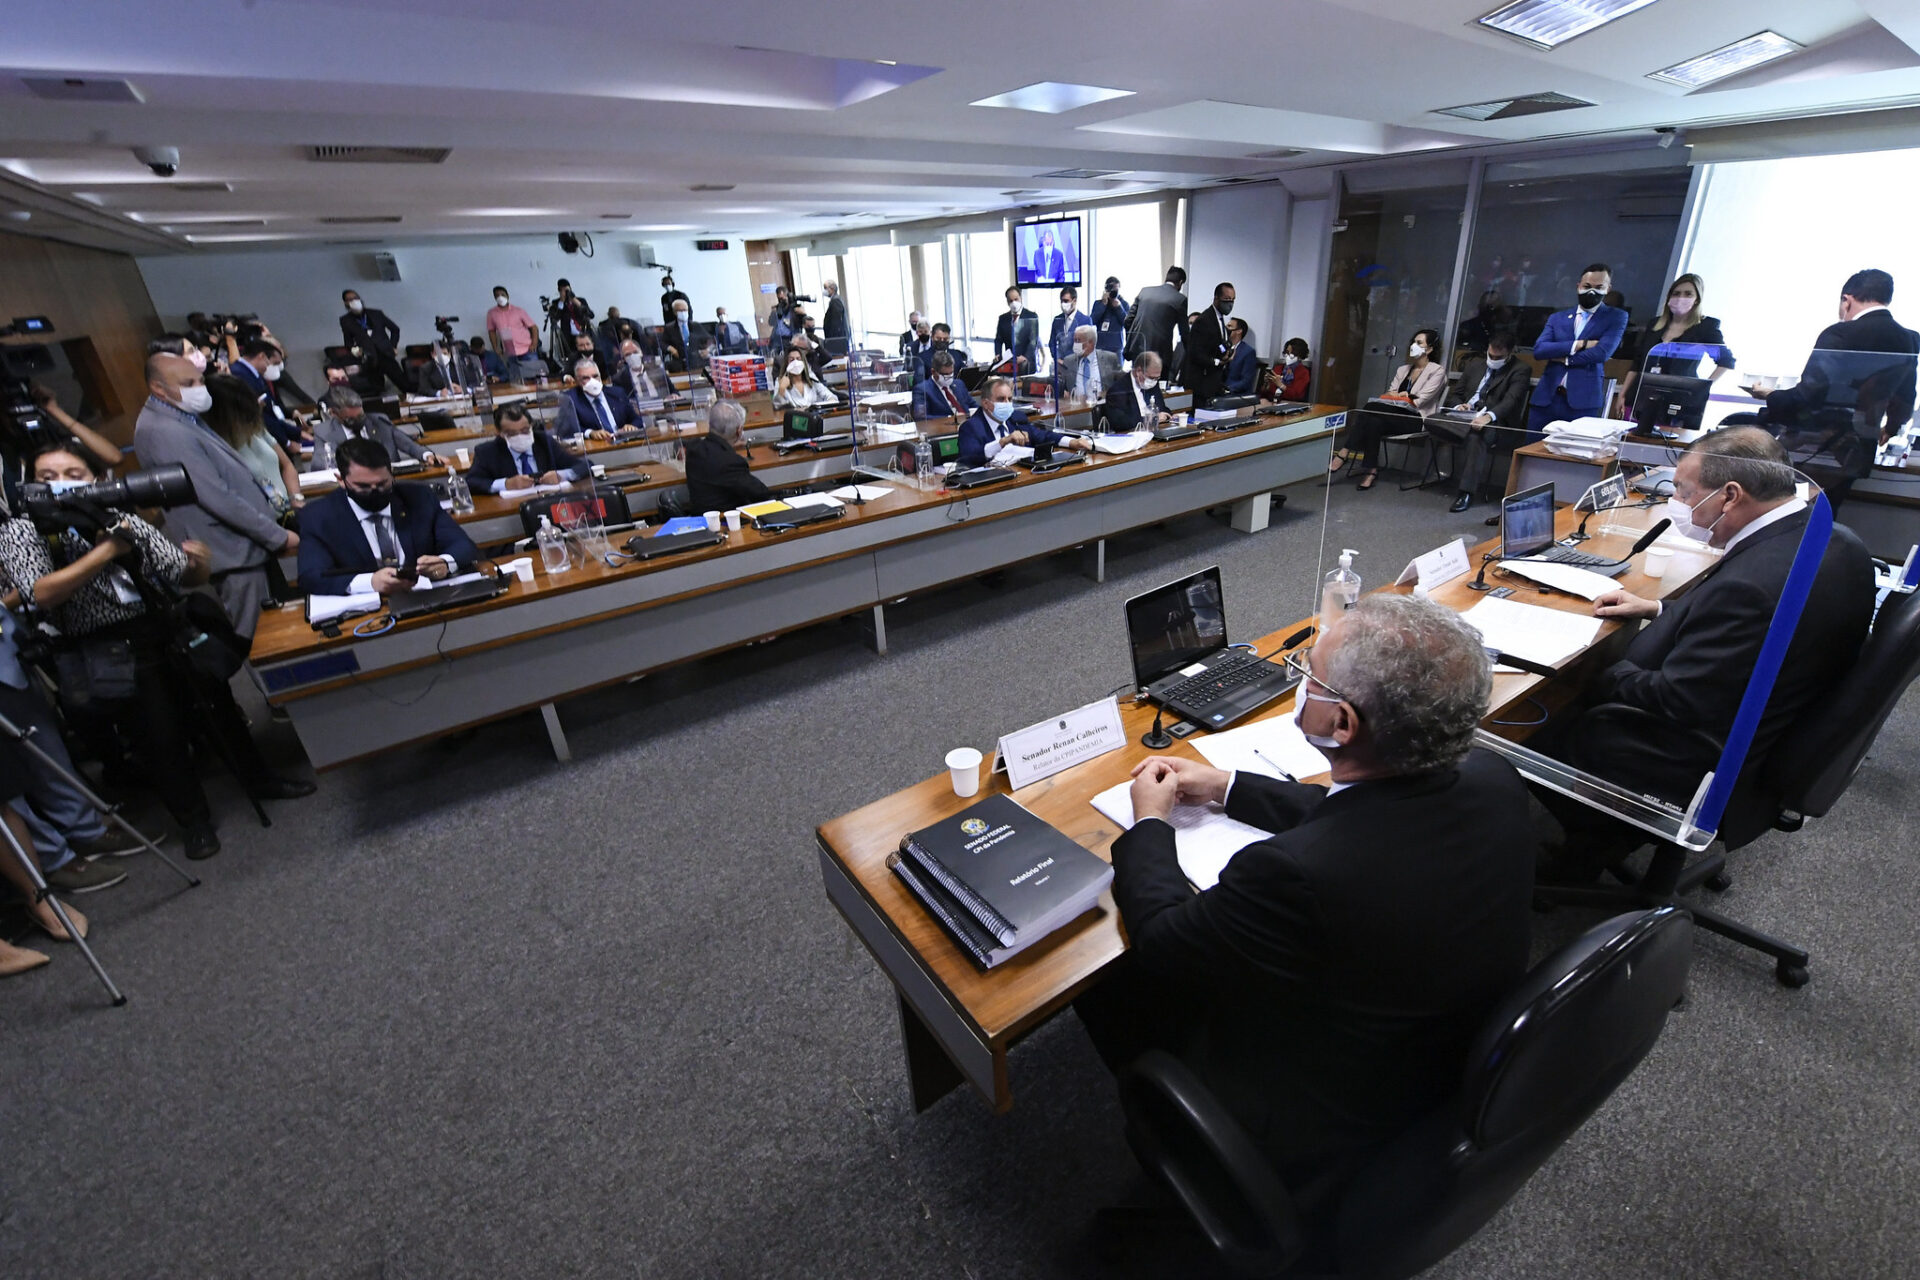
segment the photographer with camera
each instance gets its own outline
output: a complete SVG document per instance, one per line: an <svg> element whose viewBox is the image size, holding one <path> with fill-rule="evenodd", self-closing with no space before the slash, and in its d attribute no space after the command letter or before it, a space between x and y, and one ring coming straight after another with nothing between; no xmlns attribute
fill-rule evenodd
<svg viewBox="0 0 1920 1280"><path fill-rule="evenodd" d="M583 334L591 338L595 337L594 312L585 299L575 294L569 280L560 277L557 282L558 297L551 300L542 297L550 322L558 327L558 339L552 344L555 349L565 350L573 347L575 338Z"/></svg>
<svg viewBox="0 0 1920 1280"><path fill-rule="evenodd" d="M144 503L184 510L192 488L180 468L158 468L100 487L86 458L55 447L32 460L33 479L44 489L28 488L22 498L30 514L0 524L0 566L27 606L59 630L52 654L63 708L73 722L91 721L94 741L106 741L105 724L116 724L136 742L144 770L184 833L187 857L201 860L218 852L220 844L206 797L192 764L191 738L196 727L204 733L255 798L292 798L312 793L313 783L274 776L256 748L225 682L201 670L185 646L191 641L212 645L220 642L201 627L179 592L209 580L213 554L205 544L189 540L178 547L130 509Z"/></svg>
<svg viewBox="0 0 1920 1280"><path fill-rule="evenodd" d="M182 465L193 482L192 503L174 510L168 520L184 539L195 539L211 550L211 580L216 594L238 634L250 641L269 587L265 566L269 557L297 551L298 535L280 525L271 501L240 454L198 416L211 408L212 397L200 372L183 357L159 354L149 357L145 368L150 396L137 417L133 445L147 468Z"/></svg>
<svg viewBox="0 0 1920 1280"><path fill-rule="evenodd" d="M341 294L347 309L338 319L344 343L360 360L363 368L375 376L377 389L383 389L376 379L384 377L403 395L411 393L412 385L396 356L400 329L383 311L367 308L355 290L347 289Z"/></svg>
<svg viewBox="0 0 1920 1280"><path fill-rule="evenodd" d="M26 462L34 453L50 444L69 443L87 452L104 471L119 465L123 455L117 446L64 411L51 390L40 383L9 378L3 383L4 395L0 397L0 464L5 470L0 479L9 506L17 500L19 483L27 478Z"/></svg>

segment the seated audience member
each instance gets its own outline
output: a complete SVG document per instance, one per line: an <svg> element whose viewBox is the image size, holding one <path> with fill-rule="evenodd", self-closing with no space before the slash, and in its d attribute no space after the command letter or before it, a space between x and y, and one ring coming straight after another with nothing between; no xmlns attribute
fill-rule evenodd
<svg viewBox="0 0 1920 1280"><path fill-rule="evenodd" d="M622 342L619 352L619 362L612 375L611 383L625 392L634 401L663 399L668 391L656 383L646 368L646 359L639 341L630 339Z"/></svg>
<svg viewBox="0 0 1920 1280"><path fill-rule="evenodd" d="M909 328L900 335L898 351L903 362L917 368L921 354L931 342L931 324L921 312L913 311L908 316Z"/></svg>
<svg viewBox="0 0 1920 1280"><path fill-rule="evenodd" d="M361 396L348 386L331 386L322 397L322 405L326 411L316 423L314 430L316 444L324 443L336 450L345 441L352 438L370 439L380 444L390 458L406 457L420 461L424 465L436 465L439 460L436 454L402 431L383 413L366 411Z"/></svg>
<svg viewBox="0 0 1920 1280"><path fill-rule="evenodd" d="M572 370L577 385L562 393L553 427L554 434L561 439L572 439L584 431L604 440L617 431L641 426L642 422L625 390L604 384L595 361L584 360L576 363Z"/></svg>
<svg viewBox="0 0 1920 1280"><path fill-rule="evenodd" d="M285 523L293 510L302 503L298 471L284 449L265 428L260 405L247 385L235 377L214 373L204 379L212 404L201 417L208 426L234 449L263 489L278 519Z"/></svg>
<svg viewBox="0 0 1920 1280"><path fill-rule="evenodd" d="M1230 349L1224 361L1224 378L1221 395L1230 396L1254 395L1259 372L1258 361L1251 339L1250 330L1243 318L1235 317L1228 321L1226 334Z"/></svg>
<svg viewBox="0 0 1920 1280"><path fill-rule="evenodd" d="M278 347L266 339L255 337L240 346L239 358L231 363L230 372L251 390L262 407L263 419L276 440L284 446L297 447L302 435L300 427L284 411L273 388L281 376L284 365L284 358Z"/></svg>
<svg viewBox="0 0 1920 1280"><path fill-rule="evenodd" d="M1130 374L1108 390L1103 406L1105 430L1111 432L1129 432L1154 429L1165 425L1169 416L1165 408L1163 389L1159 382L1162 361L1157 351L1146 347L1135 356Z"/></svg>
<svg viewBox="0 0 1920 1280"><path fill-rule="evenodd" d="M838 395L821 381L808 352L796 346L787 353L783 370L775 380L772 391L772 403L776 408L808 408L838 404ZM805 341L796 337L796 344Z"/></svg>
<svg viewBox="0 0 1920 1280"><path fill-rule="evenodd" d="M602 361L602 356L598 350L596 336L590 331L577 334L571 339L572 347L571 355L561 367L563 371L569 371L580 361L592 361L599 365ZM611 365L612 361L609 359L604 362Z"/></svg>
<svg viewBox="0 0 1920 1280"><path fill-rule="evenodd" d="M1072 397L1089 404L1100 404L1110 389L1118 387L1124 375L1119 357L1109 350L1098 346L1099 331L1091 322L1074 330L1074 349L1061 364L1058 382L1060 396Z"/></svg>
<svg viewBox="0 0 1920 1280"><path fill-rule="evenodd" d="M956 372L969 364L969 358L964 348L953 345L950 326L944 323L936 323L930 327L928 344L918 354L918 380L924 380L930 376L930 363L936 353L947 350L952 355Z"/></svg>
<svg viewBox="0 0 1920 1280"><path fill-rule="evenodd" d="M1667 510L1677 532L1725 550L1719 562L1678 600L1651 601L1616 588L1593 601L1595 616L1648 623L1590 688L1588 710L1556 722L1534 744L1537 748L1632 790L1684 805L1717 761L1752 674L1808 520L1808 504L1797 496L1797 475L1777 441L1756 426L1715 430L1690 445L1677 463ZM1746 777L1803 711L1816 703L1851 669L1868 631L1876 597L1872 561L1856 535L1836 524L1751 746ZM1567 831L1567 844L1549 875L1585 879L1632 850L1645 838L1595 811L1543 792L1541 798ZM1744 790L1736 789L1725 821L1739 822ZM1606 704L1623 705L1645 715L1624 717L1603 710Z"/></svg>
<svg viewBox="0 0 1920 1280"><path fill-rule="evenodd" d="M430 358L420 367L419 390L422 395L465 392L485 386L485 373L479 361L440 338L433 343Z"/></svg>
<svg viewBox="0 0 1920 1280"><path fill-rule="evenodd" d="M341 475L341 488L310 503L300 515L299 582L305 593L323 595L375 593L389 595L412 590L414 577L438 581L474 566L480 556L476 547L426 484L394 482L390 455L372 439L353 439L342 444L336 459Z"/></svg>
<svg viewBox="0 0 1920 1280"><path fill-rule="evenodd" d="M1440 362L1439 335L1435 329L1416 330L1408 349L1408 361L1396 369L1381 400L1407 405L1424 417L1439 410L1447 387L1446 371ZM1358 413L1349 418L1347 449L1335 452L1329 470L1336 471L1348 460L1358 460L1357 488L1362 491L1371 490L1377 481L1380 441L1401 423L1387 414Z"/></svg>
<svg viewBox="0 0 1920 1280"><path fill-rule="evenodd" d="M1276 401L1305 402L1310 392L1311 370L1309 365L1310 349L1304 339L1293 337L1284 343L1279 357L1269 370L1260 394L1262 399Z"/></svg>
<svg viewBox="0 0 1920 1280"><path fill-rule="evenodd" d="M770 489L751 472L748 460L736 451L746 417L745 408L736 401L721 400L708 409L708 435L687 440L684 461L691 510L695 512L724 511L772 497Z"/></svg>
<svg viewBox="0 0 1920 1280"><path fill-rule="evenodd" d="M730 318L726 308L722 306L716 309L714 326L711 335L715 349L721 354L743 354L752 351L753 340L742 325Z"/></svg>
<svg viewBox="0 0 1920 1280"><path fill-rule="evenodd" d="M544 429L535 427L523 405L516 403L497 407L493 413L496 435L474 449L473 462L465 477L473 492L497 494L542 485L553 485L584 480L592 473L589 463L571 452Z"/></svg>
<svg viewBox="0 0 1920 1280"><path fill-rule="evenodd" d="M1113 894L1130 949L1074 1006L1096 1047L1115 1073L1154 1047L1183 1057L1273 1163L1283 1182L1295 1188L1403 1130L1454 1093L1483 1018L1522 981L1528 964L1535 841L1529 826L1527 790L1510 764L1472 746L1493 685L1482 638L1454 612L1428 601L1382 593L1365 596L1307 653L1295 719L1331 763L1331 788L1214 769L1191 757L1153 757L1134 768L1132 827L1112 843ZM1212 887L1196 894L1179 867L1171 818L1176 805L1211 804L1272 835L1241 848Z"/></svg>
<svg viewBox="0 0 1920 1280"><path fill-rule="evenodd" d="M617 306L609 306L606 315L597 327L598 345L602 351L617 352L622 342L629 339L638 340L641 328L632 320L622 316Z"/></svg>
<svg viewBox="0 0 1920 1280"><path fill-rule="evenodd" d="M916 420L939 418L963 418L974 411L976 405L971 395L955 376L953 356L947 351L940 351L931 356L930 375L915 386L912 405L913 415Z"/></svg>
<svg viewBox="0 0 1920 1280"><path fill-rule="evenodd" d="M507 366L498 353L489 347L482 336L474 335L467 340L468 355L479 362L484 378L494 381L507 381L510 375Z"/></svg>
<svg viewBox="0 0 1920 1280"><path fill-rule="evenodd" d="M33 838L22 815L10 806L19 801L25 784L27 752L10 740L0 740L0 822L4 822L13 838L30 857L35 856ZM36 926L54 940L65 941L69 937L49 904L39 899L37 888L10 848L0 844L0 877L18 889ZM42 952L16 946L0 937L0 977L14 976L50 963L50 957ZM86 916L69 903L61 903L83 940L92 936ZM56 887L42 870L50 888Z"/></svg>
<svg viewBox="0 0 1920 1280"><path fill-rule="evenodd" d="M1429 419L1428 431L1461 447L1457 491L1449 511L1459 513L1470 508L1474 494L1485 483L1497 447L1512 448L1524 442L1527 425L1531 371L1524 362L1514 358L1515 337L1511 331L1497 331L1488 337L1484 354L1471 357L1464 364L1460 387L1466 394L1457 407L1476 413L1471 423L1455 422L1441 416Z"/></svg>
<svg viewBox="0 0 1920 1280"><path fill-rule="evenodd" d="M961 426L958 433L958 464L963 467L982 467L1002 448L1009 445L1030 447L1042 442L1073 449L1088 449L1090 444L1081 437L1069 436L1030 423L1024 411L1015 407L1012 379L994 378L988 384L985 399Z"/></svg>
<svg viewBox="0 0 1920 1280"><path fill-rule="evenodd" d="M684 373L696 367L695 358L699 343L705 336L705 328L691 318L689 304L683 297L674 301L671 313L665 316L660 337L665 367L669 372Z"/></svg>
<svg viewBox="0 0 1920 1280"><path fill-rule="evenodd" d="M257 749L226 683L189 675L169 657L174 629L150 612L128 575L136 569L163 587L190 588L208 580L213 555L205 544L190 539L178 547L137 515L116 513L117 523L91 540L71 529L49 536L29 517L0 523L0 568L28 606L45 612L70 645L58 662L61 702L70 722L108 726L91 739L130 735L142 760L142 777L150 780L183 832L187 857L199 859L218 853L219 843L209 806L194 767L190 741L195 728L217 737L246 790L260 798L293 798L312 793L313 783L274 776ZM98 478L83 457L53 448L33 460L34 478L42 483L92 483ZM157 356L154 360L175 360L190 373L191 367L177 357ZM188 507L167 512L170 523ZM137 548L137 566L128 557Z"/></svg>

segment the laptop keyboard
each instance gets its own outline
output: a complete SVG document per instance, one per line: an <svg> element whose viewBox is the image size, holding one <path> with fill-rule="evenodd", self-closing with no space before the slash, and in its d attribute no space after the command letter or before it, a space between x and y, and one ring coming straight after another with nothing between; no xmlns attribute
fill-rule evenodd
<svg viewBox="0 0 1920 1280"><path fill-rule="evenodd" d="M1582 568L1611 567L1618 563L1614 559L1576 550L1556 543L1550 548L1538 552L1527 558L1539 559Z"/></svg>
<svg viewBox="0 0 1920 1280"><path fill-rule="evenodd" d="M1161 696L1163 702L1178 701L1195 708L1208 706L1235 690L1262 679L1272 673L1273 665L1243 652L1226 663L1217 665L1164 692Z"/></svg>

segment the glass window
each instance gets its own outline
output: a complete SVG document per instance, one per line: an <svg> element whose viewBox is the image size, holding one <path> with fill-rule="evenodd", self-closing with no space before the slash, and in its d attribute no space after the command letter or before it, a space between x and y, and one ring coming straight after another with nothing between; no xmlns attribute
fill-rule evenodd
<svg viewBox="0 0 1920 1280"><path fill-rule="evenodd" d="M1005 291L1012 282L1010 272L1010 243L1008 233L1002 230L963 235L967 264L967 312L969 352L976 359L985 359L991 352L995 326L999 317L1007 308Z"/></svg>
<svg viewBox="0 0 1920 1280"><path fill-rule="evenodd" d="M1093 211L1090 241L1091 267L1082 290L1083 309L1097 299L1107 276L1117 276L1121 283L1121 296L1130 303L1142 288L1161 282L1166 266L1161 257L1160 206L1157 202L1101 207Z"/></svg>
<svg viewBox="0 0 1920 1280"><path fill-rule="evenodd" d="M1465 183L1401 191L1344 193L1335 226L1321 351L1316 353L1312 396L1318 401L1358 405L1386 391L1394 371L1407 361L1406 350L1414 333L1425 328L1439 332L1446 320L1466 194Z"/></svg>
<svg viewBox="0 0 1920 1280"><path fill-rule="evenodd" d="M907 251L890 245L856 247L847 257L849 318L856 340L865 346L890 352L897 344L899 334L905 329L907 306L903 289L903 262Z"/></svg>

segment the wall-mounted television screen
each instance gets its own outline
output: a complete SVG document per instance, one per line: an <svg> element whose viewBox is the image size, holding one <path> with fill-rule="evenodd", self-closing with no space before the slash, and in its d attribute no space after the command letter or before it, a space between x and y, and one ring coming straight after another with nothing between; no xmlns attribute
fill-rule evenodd
<svg viewBox="0 0 1920 1280"><path fill-rule="evenodd" d="M1018 224L1013 227L1016 263L1016 281L1020 287L1055 288L1067 285L1079 286L1082 282L1083 262L1082 220L1076 217L1064 217Z"/></svg>

